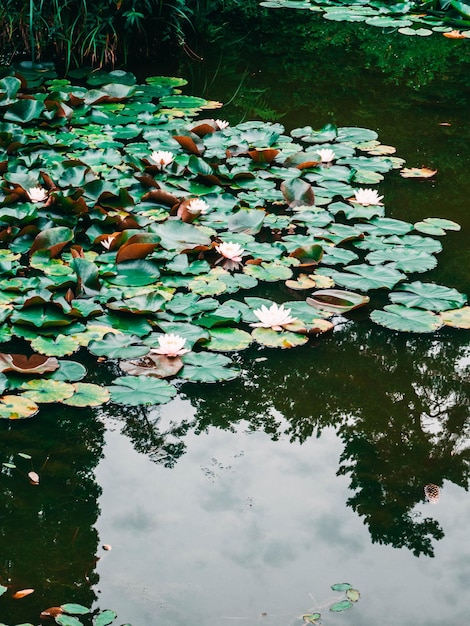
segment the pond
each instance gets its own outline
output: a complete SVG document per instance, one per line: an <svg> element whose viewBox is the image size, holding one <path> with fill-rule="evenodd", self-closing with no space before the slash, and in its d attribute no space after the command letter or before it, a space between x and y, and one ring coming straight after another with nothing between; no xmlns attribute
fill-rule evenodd
<svg viewBox="0 0 470 626"><path fill-rule="evenodd" d="M158 408L105 406L81 409L50 404L31 420L1 423L0 460L14 459L18 470L0 474L1 540L0 584L36 591L22 598L0 596L0 617L6 624L39 623L39 613L48 607L72 602L117 611L119 624L177 626L191 622L200 625L241 624L300 625L318 611L324 624L405 625L464 623L468 615L466 596L470 562L465 523L469 516L469 333L446 328L432 335L399 333L374 325L361 308L345 316L333 331L296 350L279 351L252 347L237 356L243 375L232 381L213 384L184 383L175 399ZM357 24L327 23L320 17L276 9L276 15L254 22L249 36L234 28L231 41L194 42L193 47L204 60L184 57L172 71L191 80L184 92L230 103L219 112L234 124L247 117L280 121L288 130L307 125L360 126L376 130L382 143L394 146L410 167L432 167L439 172L429 180L403 179L396 170L386 174L379 190L386 198L387 216L414 222L429 215L457 221L463 228L444 237L438 265L426 278L470 295L469 258L468 168L470 164L468 113L468 43L435 36L419 40ZM348 611L334 612L329 608L347 596L330 586L347 582L362 595ZM41 483L32 487L26 477L31 470L40 473ZM99 363L92 376L98 382L106 376Z"/></svg>

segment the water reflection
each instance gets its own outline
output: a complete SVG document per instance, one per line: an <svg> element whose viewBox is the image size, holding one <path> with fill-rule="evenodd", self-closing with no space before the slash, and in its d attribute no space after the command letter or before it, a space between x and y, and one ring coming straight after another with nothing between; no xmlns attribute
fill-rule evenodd
<svg viewBox="0 0 470 626"><path fill-rule="evenodd" d="M49 407L37 418L23 422L1 423L0 462L13 462L19 471L3 468L0 477L0 583L9 587L9 591L0 597L0 616L10 624L34 620L36 624L40 612L50 606L74 600L90 606L96 596L92 588L98 581L96 568L98 536L94 526L99 515L97 501L101 490L94 477L95 468L102 454L103 428L91 411L81 411L68 408L66 412ZM40 476L40 484L36 486L30 484L26 474L31 470L30 461L20 458L17 453L31 454L34 469ZM20 600L12 600L11 595L17 590L33 588L34 593Z"/></svg>
<svg viewBox="0 0 470 626"><path fill-rule="evenodd" d="M468 354L468 345L449 332L437 338L406 337L361 324L346 323L332 336L304 349L285 353L278 359L258 360L254 352L241 362L245 369L243 378L231 383L203 387L186 384L181 393L196 409L193 417L162 427L160 416L149 417L145 411L122 413L120 419L126 421L122 432L129 436L138 450L147 454L156 462L171 467L185 450L185 437L189 429L197 433L207 432L212 427L232 431L243 422L253 431L264 431L275 441L287 435L291 441L307 444L310 437L319 437L325 428L334 427L344 445L337 474L349 476L352 494L346 503L367 523L372 541L410 549L417 556L434 554L433 541L443 538L443 531L435 520L428 517L421 519L415 512L416 505L425 501L424 487L431 482L441 488L446 479L467 489L469 476Z"/></svg>

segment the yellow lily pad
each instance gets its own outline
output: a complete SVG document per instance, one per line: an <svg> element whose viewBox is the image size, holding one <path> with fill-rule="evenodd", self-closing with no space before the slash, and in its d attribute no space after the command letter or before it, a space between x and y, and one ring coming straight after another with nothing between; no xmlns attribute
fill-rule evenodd
<svg viewBox="0 0 470 626"><path fill-rule="evenodd" d="M0 398L0 419L8 419L12 420L29 418L36 414L39 410L38 405L33 400L17 395L5 395Z"/></svg>
<svg viewBox="0 0 470 626"><path fill-rule="evenodd" d="M470 329L470 306L465 306L458 309L453 309L441 312L440 315L441 319L445 325L456 328L465 329Z"/></svg>

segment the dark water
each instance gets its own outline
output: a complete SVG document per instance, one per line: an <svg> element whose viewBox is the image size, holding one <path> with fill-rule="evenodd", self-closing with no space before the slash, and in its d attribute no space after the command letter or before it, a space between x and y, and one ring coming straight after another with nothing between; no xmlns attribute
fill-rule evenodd
<svg viewBox="0 0 470 626"><path fill-rule="evenodd" d="M466 623L470 554L467 533L469 514L469 332L446 329L432 336L396 334L371 324L362 310L347 316L331 335L300 349L285 352L253 349L239 356L244 376L232 382L214 385L184 384L176 400L158 409L104 407L98 411L46 407L38 417L23 423L1 424L0 461L14 460L21 472L0 473L0 583L16 589L35 588L34 594L12 601L10 592L0 597L0 620L8 624L39 623L39 611L68 601L118 611L118 624L172 626L268 623L275 626L301 624L303 614L319 610L324 624L411 626ZM376 129L382 143L395 146L408 165L438 168L438 175L431 181L405 180L393 171L379 187L389 216L412 221L428 216L450 218L462 224L462 231L445 236L437 270L419 276L469 293L469 189L468 62L470 42L434 37L416 40L361 25L333 24L289 11L278 11L275 18L253 22L212 44L200 39L192 44L203 61L184 58L176 70L191 81L185 92L231 103L217 115L234 123L245 118L279 119L288 129L308 125L319 128L328 122ZM330 613L329 606L343 595L330 589L331 584L348 581L362 593L358 604L344 613ZM42 483L33 488L25 476L32 466L18 452L30 454ZM432 505L423 494L428 483L440 487L440 500Z"/></svg>

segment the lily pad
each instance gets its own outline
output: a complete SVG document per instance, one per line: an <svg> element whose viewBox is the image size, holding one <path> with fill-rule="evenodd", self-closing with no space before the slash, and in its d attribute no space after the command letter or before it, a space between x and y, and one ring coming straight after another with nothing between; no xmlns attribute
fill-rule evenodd
<svg viewBox="0 0 470 626"><path fill-rule="evenodd" d="M384 310L377 310L372 312L370 316L373 321L378 324L387 328L403 332L422 333L429 333L434 332L443 326L443 322L441 318L434 313L420 309L412 308L396 304L384 306Z"/></svg>
<svg viewBox="0 0 470 626"><path fill-rule="evenodd" d="M352 602L349 600L343 600L333 604L330 608L330 611L336 612L340 612L350 608L353 606Z"/></svg>
<svg viewBox="0 0 470 626"><path fill-rule="evenodd" d="M172 385L162 380L145 376L124 376L114 380L112 385L108 387L111 396L111 400L116 403L133 406L144 405L151 405L164 404L173 398L176 394L176 388Z"/></svg>
<svg viewBox="0 0 470 626"><path fill-rule="evenodd" d="M12 420L29 418L35 415L39 410L38 405L32 400L26 397L15 395L5 395L0 397L0 419L8 419Z"/></svg>
<svg viewBox="0 0 470 626"><path fill-rule="evenodd" d="M308 335L287 331L276 331L269 328L255 328L252 333L253 339L258 343L267 347L287 349L297 347L303 345L308 342Z"/></svg>
<svg viewBox="0 0 470 626"><path fill-rule="evenodd" d="M204 346L209 350L219 352L245 350L252 342L252 338L250 334L242 330L234 328L212 328L210 331L210 340Z"/></svg>
<svg viewBox="0 0 470 626"><path fill-rule="evenodd" d="M74 391L73 395L70 396L61 402L69 406L82 407L90 407L99 406L107 402L110 397L109 391L104 387L95 384L78 382L72 384Z"/></svg>
<svg viewBox="0 0 470 626"><path fill-rule="evenodd" d="M352 292L332 289L326 289L314 292L310 297L306 299L307 303L314 307L320 308L328 311L340 313L347 312L359 307L363 306L369 303L370 297Z"/></svg>
<svg viewBox="0 0 470 626"><path fill-rule="evenodd" d="M149 348L141 343L140 338L132 335L108 333L102 340L93 340L88 344L88 348L91 353L97 356L103 356L116 359L141 357L148 353Z"/></svg>
<svg viewBox="0 0 470 626"><path fill-rule="evenodd" d="M74 391L74 387L67 382L49 379L45 379L41 380L33 380L26 382L21 385L21 389L24 390L23 396L32 400L37 403L46 403L61 402L73 395Z"/></svg>
<svg viewBox="0 0 470 626"><path fill-rule="evenodd" d="M454 289L432 283L424 283L417 281L409 284L403 284L399 287L399 291L393 292L389 295L390 299L393 303L400 304L412 308L420 308L432 311L443 311L460 307L467 303L467 296Z"/></svg>
<svg viewBox="0 0 470 626"><path fill-rule="evenodd" d="M230 358L220 354L205 353L188 353L182 357L184 366L180 374L181 377L192 382L212 383L222 381L228 381L236 378L239 374L239 370L234 367Z"/></svg>
<svg viewBox="0 0 470 626"><path fill-rule="evenodd" d="M451 327L458 328L466 329L470 329L470 306L466 306L461 308L443 311L440 313L440 317L444 324Z"/></svg>

